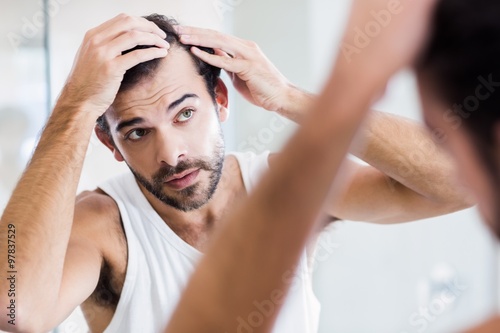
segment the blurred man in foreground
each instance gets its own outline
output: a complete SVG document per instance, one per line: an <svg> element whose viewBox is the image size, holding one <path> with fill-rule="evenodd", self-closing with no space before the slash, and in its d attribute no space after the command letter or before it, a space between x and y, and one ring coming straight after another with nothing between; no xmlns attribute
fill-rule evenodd
<svg viewBox="0 0 500 333"><path fill-rule="evenodd" d="M389 78L399 69L412 66L417 70L425 119L435 138L453 154L460 169L462 177L479 202L479 207L486 223L496 235L500 236L500 96L496 91L500 86L500 68L498 61L500 54L500 4L494 0L442 0L437 6L434 0L402 1L404 9L368 47L349 59L343 56L339 58L321 96L316 102L303 126L293 138L277 161L277 167L269 171L264 180L243 207L231 216L236 223L226 225L196 271L166 332L196 332L204 327L206 332L215 332L232 329L232 317L251 312L253 300L268 297L278 290L286 290L290 286L281 278L298 257L299 251L308 239L332 184L335 193L334 175L337 175L342 158L370 106L384 88ZM344 38L344 42L351 42L355 28L364 25L371 19L370 11L379 9L386 5L386 1L355 0L352 14ZM500 333L500 318L496 317L469 333ZM267 317L254 332L269 332L276 315ZM243 258L227 254L233 247L246 254ZM305 205L294 205L301 195L312 198ZM257 280L248 277L257 272L265 272L264 277ZM310 176L311 183L303 182L301 170ZM248 219L248 212L258 213L259 219ZM196 314L200 321L188 321L191 314ZM266 249L276 249L270 258ZM265 203L271 200L276 205L270 206ZM280 231L287 227L286 236ZM260 247L253 246L258 240ZM224 63L232 62L225 58Z"/></svg>

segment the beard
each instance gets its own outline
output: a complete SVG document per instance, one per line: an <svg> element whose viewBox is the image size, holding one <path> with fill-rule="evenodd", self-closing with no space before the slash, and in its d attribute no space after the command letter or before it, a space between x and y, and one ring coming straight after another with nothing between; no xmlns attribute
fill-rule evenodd
<svg viewBox="0 0 500 333"><path fill-rule="evenodd" d="M225 152L222 136L219 132L219 138L214 146L214 150L211 156L180 161L176 166L166 165L157 171L150 180L145 177L128 165L138 182L149 192L160 201L167 205L184 212L192 211L201 207L207 203L212 197L216 190L221 178ZM181 190L177 191L175 195L169 195L164 190L164 183L167 178L189 169L199 169L209 172L208 184L203 187L200 183L196 183Z"/></svg>

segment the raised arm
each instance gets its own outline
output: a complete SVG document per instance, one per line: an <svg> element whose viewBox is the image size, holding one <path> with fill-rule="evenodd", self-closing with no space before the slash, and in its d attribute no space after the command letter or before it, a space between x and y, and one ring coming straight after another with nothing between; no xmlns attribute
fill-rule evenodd
<svg viewBox="0 0 500 333"><path fill-rule="evenodd" d="M2 311L0 318L0 330L19 332L38 332L48 330L90 295L97 282L102 256L87 235L72 234L73 221L89 222L99 218L83 211L75 211L76 192L88 143L97 118L106 111L114 99L125 71L138 63L167 55L168 44L162 39L166 36L156 25L143 19L121 15L88 32L79 51L71 74L47 123L34 154L21 179L16 187L0 221L0 252L2 256L0 263L0 307ZM123 56L121 52L130 49L137 45L154 45L158 47L133 52ZM5 316L6 309L13 306L14 310L9 312L13 316ZM3 283L10 276L12 283Z"/></svg>
<svg viewBox="0 0 500 333"><path fill-rule="evenodd" d="M366 166L347 160L350 177L346 179L344 189L339 196L339 200L333 200L327 207L327 211L338 218L359 221L382 223L394 223L410 221L441 215L469 207L474 203L463 187L459 184L454 164L448 155L438 146L429 133L422 125L402 117L373 111L360 134L361 142L353 146L352 153L370 165Z"/></svg>
<svg viewBox="0 0 500 333"><path fill-rule="evenodd" d="M410 221L441 215L469 207L474 204L455 179L455 169L452 162L433 140L424 126L404 118L379 112L373 112L367 119L360 135L360 144L351 147L351 153L370 165L364 166L347 159L345 165L346 172L343 178L338 180L339 188L330 204L325 207L327 213L335 218L380 223L392 223ZM178 31L181 35L181 41L187 44L216 48L216 53L212 55L202 51L196 47L192 47L192 52L205 61L225 69L231 78L236 89L250 102L269 111L274 111L300 124L311 109L315 96L291 84L265 56L256 43L211 30L192 27L179 27ZM271 167L276 156L271 155Z"/></svg>
<svg viewBox="0 0 500 333"><path fill-rule="evenodd" d="M234 86L243 97L253 104L269 111L275 111L296 122L301 122L314 100L315 96L291 84L268 59L255 42L245 40L213 30L186 26L177 26L176 28L181 37L181 42L192 46L191 51L202 60L225 70L231 78ZM201 51L197 46L209 47L215 50L214 55Z"/></svg>
<svg viewBox="0 0 500 333"><path fill-rule="evenodd" d="M254 309L253 302L271 299L271 295L285 292L288 286L283 274L292 268L297 261L311 232L350 144L371 103L383 87L390 76L399 68L411 62L424 36L424 32L432 1L423 0L419 1L403 1L408 8L408 13L396 18L385 34L372 44L370 50L350 64L340 58L323 92L297 132L244 205L230 215L228 221L217 235L193 276L165 332L235 332L237 328L237 317L247 317ZM385 0L357 0L349 26L353 28L366 21L370 10ZM255 327L254 332L270 332L278 310L263 319L261 326ZM387 63L385 53L389 50L396 60ZM408 39L412 42L400 48L398 44L403 43ZM373 71L373 63L380 65Z"/></svg>

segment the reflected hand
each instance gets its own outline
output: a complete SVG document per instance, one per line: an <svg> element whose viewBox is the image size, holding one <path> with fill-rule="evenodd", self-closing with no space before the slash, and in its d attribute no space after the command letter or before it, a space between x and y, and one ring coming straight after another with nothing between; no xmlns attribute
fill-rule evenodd
<svg viewBox="0 0 500 333"><path fill-rule="evenodd" d="M267 58L256 43L218 32L213 30L183 26L177 26L176 29L179 34L183 44L192 45L191 52L202 60L216 67L224 69L230 77L236 90L251 103L270 111L279 111L286 102L288 92L292 87L289 82ZM201 50L195 46L214 48L215 54L210 54Z"/></svg>
<svg viewBox="0 0 500 333"><path fill-rule="evenodd" d="M169 45L164 39L166 34L152 22L140 17L136 17L120 14L114 18L87 32L76 57L74 65L61 96L62 103L72 106L83 106L98 116L102 115L114 101L125 72L139 63L167 56ZM153 47L138 50L122 55L124 51L131 49L139 45L149 45Z"/></svg>

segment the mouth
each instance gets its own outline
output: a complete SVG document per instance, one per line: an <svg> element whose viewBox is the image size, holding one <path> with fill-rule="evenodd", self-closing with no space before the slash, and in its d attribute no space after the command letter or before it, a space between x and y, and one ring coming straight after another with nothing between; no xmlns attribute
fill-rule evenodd
<svg viewBox="0 0 500 333"><path fill-rule="evenodd" d="M185 188L193 184L195 181L199 173L200 169L190 169L183 172L173 176L167 178L164 183L169 187L175 190L180 190Z"/></svg>

